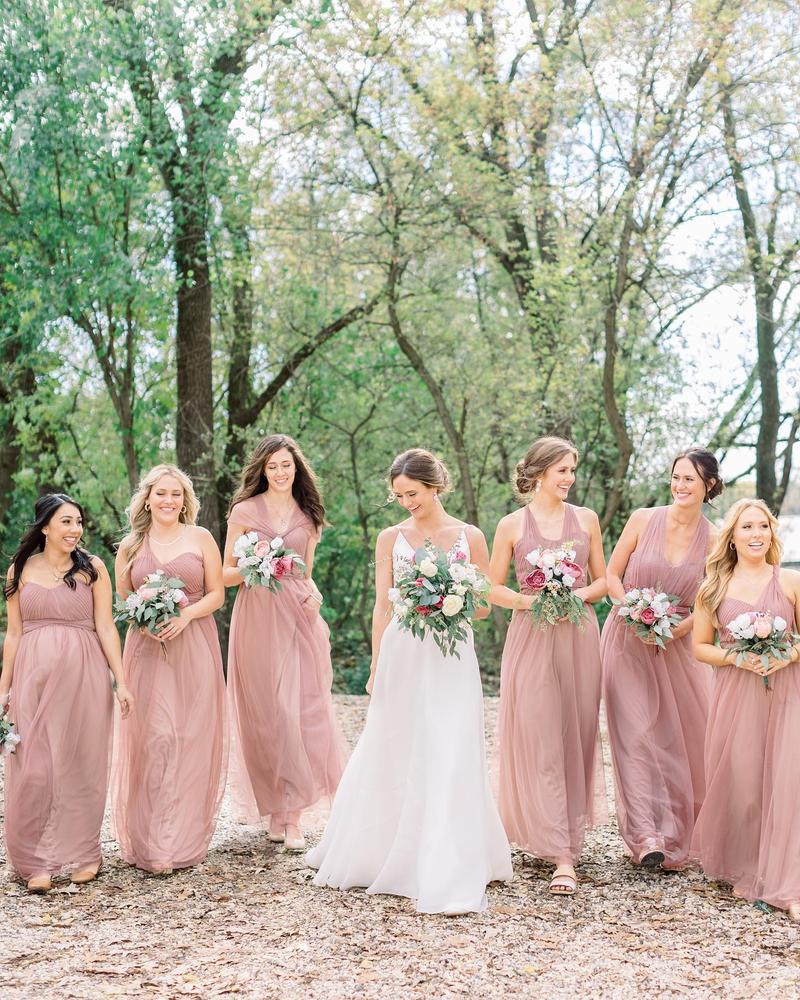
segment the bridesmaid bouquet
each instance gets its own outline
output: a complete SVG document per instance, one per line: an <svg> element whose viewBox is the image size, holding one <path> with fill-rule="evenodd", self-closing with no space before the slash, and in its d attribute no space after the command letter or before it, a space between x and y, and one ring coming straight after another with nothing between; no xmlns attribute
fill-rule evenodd
<svg viewBox="0 0 800 1000"><path fill-rule="evenodd" d="M257 532L248 532L241 535L234 544L232 552L237 559L237 566L247 587L264 586L274 593L282 589L281 579L292 574L295 568L304 573L307 568L302 558L294 551L283 546L283 537L277 536L270 541L260 540Z"/></svg>
<svg viewBox="0 0 800 1000"><path fill-rule="evenodd" d="M474 564L467 563L465 553L458 552L450 563L446 554L429 543L414 552L414 560L408 563L408 572L389 590L388 595L401 628L410 631L414 637L421 639L430 634L443 654L461 657L456 648L458 643L466 639L472 627L471 620L476 608L488 606L485 597L490 588L489 582Z"/></svg>
<svg viewBox="0 0 800 1000"><path fill-rule="evenodd" d="M522 586L537 597L530 610L536 627L544 628L565 619L582 628L586 611L584 602L571 592L584 575L583 570L575 563L576 553L573 541L567 541L556 548L537 548L528 553L525 557L533 570L521 580Z"/></svg>
<svg viewBox="0 0 800 1000"><path fill-rule="evenodd" d="M0 718L0 747L5 755L15 754L17 745L22 741L20 737L16 732L14 724L4 714Z"/></svg>
<svg viewBox="0 0 800 1000"><path fill-rule="evenodd" d="M665 639L672 639L672 628L681 622L682 616L677 610L680 604L680 597L664 593L653 588L632 588L626 593L624 600L611 598L612 604L618 605L618 614L641 640L654 644L657 652L665 647Z"/></svg>
<svg viewBox="0 0 800 1000"><path fill-rule="evenodd" d="M144 583L126 598L117 598L114 608L114 620L139 629L145 629L154 634L165 624L180 613L180 609L187 606L189 601L184 589L185 583L177 577L169 577L162 569L146 576ZM163 652L166 657L166 644L161 642Z"/></svg>
<svg viewBox="0 0 800 1000"><path fill-rule="evenodd" d="M748 653L758 656L764 668L768 667L770 657L783 660L789 660L793 643L800 641L800 637L790 631L785 620L768 612L746 612L738 616L728 624L727 629L735 640L730 648L737 652L736 663L740 667ZM769 689L769 677L765 675L763 679L765 688Z"/></svg>

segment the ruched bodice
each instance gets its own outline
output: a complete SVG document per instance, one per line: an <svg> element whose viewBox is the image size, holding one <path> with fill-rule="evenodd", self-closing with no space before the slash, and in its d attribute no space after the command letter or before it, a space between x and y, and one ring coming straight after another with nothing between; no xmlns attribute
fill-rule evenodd
<svg viewBox="0 0 800 1000"><path fill-rule="evenodd" d="M23 634L48 625L75 627L94 630L94 615L92 587L78 579L74 590L64 583L53 587L48 587L32 582L23 583L20 592L20 611L23 622Z"/></svg>
<svg viewBox="0 0 800 1000"><path fill-rule="evenodd" d="M185 592L191 604L195 603L204 596L204 564L201 554L193 552L185 552L165 562L161 562L156 558L150 545L149 540L146 536L143 544L131 568L131 580L134 587L138 589L145 581L147 576L161 569L170 576L183 580Z"/></svg>
<svg viewBox="0 0 800 1000"><path fill-rule="evenodd" d="M566 503L564 521L560 539L548 539L541 533L530 505L523 512L523 533L514 548L514 562L517 581L522 592L531 592L524 587L523 581L531 572L532 568L526 557L533 549L557 548L569 542L575 551L575 562L584 572L583 585L587 580L587 572L590 544L589 536L580 525L574 506Z"/></svg>
<svg viewBox="0 0 800 1000"><path fill-rule="evenodd" d="M781 617L786 621L789 628L796 630L795 609L792 603L781 588L779 579L780 567L774 565L772 576L756 603L752 604L733 598L725 597L721 602L717 612L720 625L720 641L722 645L730 645L735 641L727 627L735 618L744 613L758 611Z"/></svg>
<svg viewBox="0 0 800 1000"><path fill-rule="evenodd" d="M684 615L688 613L704 575L710 525L704 517L700 518L694 537L683 559L674 565L666 559L666 530L668 507L656 508L628 562L623 581L626 591L633 588L653 587L681 598L680 610Z"/></svg>
<svg viewBox="0 0 800 1000"><path fill-rule="evenodd" d="M229 517L230 522L243 526L249 531L254 531L259 535L259 539L272 540L276 537L282 537L285 547L292 550L305 559L310 538L317 533L312 520L296 505L287 527L281 535L270 523L263 494L259 494L235 505ZM292 578L283 578L287 583Z"/></svg>

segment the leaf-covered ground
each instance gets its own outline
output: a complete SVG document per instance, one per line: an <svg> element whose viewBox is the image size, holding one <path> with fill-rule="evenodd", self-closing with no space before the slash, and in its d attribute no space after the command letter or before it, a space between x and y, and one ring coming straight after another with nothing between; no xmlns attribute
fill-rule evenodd
<svg viewBox="0 0 800 1000"><path fill-rule="evenodd" d="M0 996L3 1000L122 997L237 997L264 1000L311 1000L315 998L505 998L512 996L559 998L800 997L800 932L784 915L738 901L698 873L648 874L629 865L612 825L591 832L577 896L567 900L546 894L548 868L515 853L515 881L490 888L490 908L485 914L460 917L417 915L407 900L314 888L302 858L267 845L263 832L234 825L226 803L210 854L203 866L165 878L145 877L121 863L110 838L104 843L105 868L99 881L80 890L63 882L47 897L32 897L10 880L1 883L3 920L0 930ZM351 742L361 730L367 699L341 696L336 709ZM322 808L305 819L309 841L318 836L326 815ZM497 701L487 698L487 728L493 759Z"/></svg>

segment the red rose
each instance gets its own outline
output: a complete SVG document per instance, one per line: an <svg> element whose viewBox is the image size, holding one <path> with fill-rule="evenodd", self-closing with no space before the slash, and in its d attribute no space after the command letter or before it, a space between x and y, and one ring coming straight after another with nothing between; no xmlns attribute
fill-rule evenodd
<svg viewBox="0 0 800 1000"><path fill-rule="evenodd" d="M430 614L432 610L432 608L428 606L417 606L415 610L419 615L426 616Z"/></svg>
<svg viewBox="0 0 800 1000"><path fill-rule="evenodd" d="M655 622L656 618L655 613L652 608L648 607L641 612L640 620L643 624L647 625L651 625Z"/></svg>
<svg viewBox="0 0 800 1000"><path fill-rule="evenodd" d="M523 586L524 586L531 590L537 591L543 589L547 582L547 577L542 569L536 569L523 579Z"/></svg>
<svg viewBox="0 0 800 1000"><path fill-rule="evenodd" d="M440 608L443 606L444 601L444 597L442 594L436 602L435 607Z"/></svg>

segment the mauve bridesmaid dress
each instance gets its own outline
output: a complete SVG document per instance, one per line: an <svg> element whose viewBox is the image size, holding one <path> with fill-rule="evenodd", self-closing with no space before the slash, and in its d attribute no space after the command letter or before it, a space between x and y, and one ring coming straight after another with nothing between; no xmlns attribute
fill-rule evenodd
<svg viewBox="0 0 800 1000"><path fill-rule="evenodd" d="M582 849L586 827L604 821L607 815L598 724L601 678L598 623L593 609L587 604L583 629L567 621L536 629L528 612L514 611L502 657L499 727L500 745L500 775L499 808L509 839L527 852L555 863L577 862ZM526 592L522 582L532 570L524 556L535 548L552 548L573 541L578 565L587 573L590 542L572 505L566 504L561 539L546 539L539 530L530 506L525 509L523 533L514 550L516 573L521 591Z"/></svg>
<svg viewBox="0 0 800 1000"><path fill-rule="evenodd" d="M705 746L706 794L694 831L691 851L709 877L729 883L736 894L750 901L759 899L782 910L800 901L800 770L797 763L800 740L800 666L796 663L783 668L770 678L768 691L761 676L735 667L716 668ZM759 610L782 616L796 632L795 607L781 590L778 566L756 606L725 597L717 611L722 628L720 637L723 647L733 642L725 626L741 613Z"/></svg>
<svg viewBox="0 0 800 1000"><path fill-rule="evenodd" d="M100 834L107 792L112 724L112 678L94 627L93 595L91 586L78 580L74 590L64 583L49 589L33 582L24 583L18 595L24 628L14 667L9 716L15 723L21 739L15 754L5 757L5 838L9 864L23 878L96 868L101 862Z"/></svg>
<svg viewBox="0 0 800 1000"><path fill-rule="evenodd" d="M601 642L604 696L616 786L617 819L621 835L635 862L653 850L664 854L667 866L682 867L688 857L693 828L705 793L703 750L713 669L693 658L691 634L667 642L665 651L641 641L618 614L616 605L606 620ZM710 525L703 517L683 561L673 566L666 559L666 522L668 507L655 509L627 565L623 583L625 589L651 587L679 597L681 613L688 614L704 574Z"/></svg>
<svg viewBox="0 0 800 1000"><path fill-rule="evenodd" d="M224 677L217 628L212 615L193 620L176 638L165 643L166 657L160 643L134 628L128 631L124 652L125 671L134 700L134 710L119 727L112 784L112 820L123 859L149 872L188 867L204 860L214 830L224 787L225 767L227 759ZM163 564L157 561L146 537L130 571L134 589L142 585L146 576L160 569L183 580L190 603L195 603L204 596L204 564L200 554L187 552Z"/></svg>
<svg viewBox="0 0 800 1000"><path fill-rule="evenodd" d="M299 577L285 577L280 592L273 593L263 587L239 587L234 606L229 637L228 700L231 722L231 792L241 822L256 823L274 816L277 824L286 823L288 814L308 808L321 799L333 796L344 767L344 744L336 726L331 695L332 673L328 627L316 609L302 605L312 586L308 580ZM236 504L228 519L270 541L278 534L268 522L263 493ZM282 536L285 546L304 557L315 528L311 521L298 506Z"/></svg>

